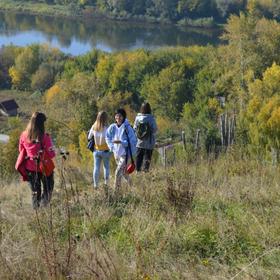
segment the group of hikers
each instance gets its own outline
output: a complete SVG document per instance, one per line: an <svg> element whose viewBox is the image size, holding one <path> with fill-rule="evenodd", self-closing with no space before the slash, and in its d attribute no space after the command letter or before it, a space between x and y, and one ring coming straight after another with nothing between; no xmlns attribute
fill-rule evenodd
<svg viewBox="0 0 280 280"><path fill-rule="evenodd" d="M135 119L133 127L130 124L126 115L126 111L122 108L116 110L114 116L115 122L108 126L108 114L104 111L100 111L88 133L88 139L92 144L91 150L93 153L93 187L98 189L99 185L100 171L101 165L103 162L104 184L109 186L110 172L110 158L113 153L116 163L116 167L114 179L114 188L119 190L123 178L131 186L131 179L129 175L136 168L137 172L143 171L148 172L149 170L153 151L155 144L155 135L157 131L157 127L155 119L152 114L149 102L144 102L141 106L140 110ZM45 132L45 122L47 119L44 113L38 112L34 112L26 128L22 133L19 140L19 155L16 165L16 169L21 173L23 180L29 182L32 194L32 205L34 209L45 206L50 202L54 185L54 175L53 171L54 167L52 160L55 156L55 149L51 138L49 134ZM135 165L133 159L136 156Z"/></svg>

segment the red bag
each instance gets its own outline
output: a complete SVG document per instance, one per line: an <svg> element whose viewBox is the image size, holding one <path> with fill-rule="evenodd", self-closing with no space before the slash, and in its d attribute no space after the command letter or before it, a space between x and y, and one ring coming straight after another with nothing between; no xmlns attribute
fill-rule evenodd
<svg viewBox="0 0 280 280"><path fill-rule="evenodd" d="M47 153L43 153L43 155L40 160L39 167L39 172L40 172L44 175L48 177L49 176L52 174L55 167L53 160L49 157Z"/></svg>
<svg viewBox="0 0 280 280"><path fill-rule="evenodd" d="M131 163L129 164L127 164L128 159L128 155L126 155L126 173L129 174L133 173L135 169L135 167L136 167L134 162L132 153L131 146L127 130L125 128L126 137L127 135L128 147L129 153L131 161Z"/></svg>
<svg viewBox="0 0 280 280"><path fill-rule="evenodd" d="M126 173L130 174L134 172L135 168L135 165L133 161L132 163L128 164L126 168Z"/></svg>

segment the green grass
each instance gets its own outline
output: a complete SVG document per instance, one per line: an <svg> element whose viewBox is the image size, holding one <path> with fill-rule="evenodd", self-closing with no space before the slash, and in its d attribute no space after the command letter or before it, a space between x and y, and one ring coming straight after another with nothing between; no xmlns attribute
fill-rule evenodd
<svg viewBox="0 0 280 280"><path fill-rule="evenodd" d="M16 183L2 188L0 192L1 210L0 277L15 277L27 279L32 271L33 279L53 277L64 278L71 274L72 279L138 279L229 279L241 271L237 279L278 279L280 274L279 264L280 254L279 247L280 237L280 193L279 186L280 176L279 167L272 166L249 160L233 160L231 154L214 161L203 161L191 164L180 163L174 168L164 169L158 166L145 176L134 174L132 189L125 185L117 196L110 187L108 192L103 189L94 192L87 182L78 186L78 191L72 192L69 184L71 175L66 172L67 196L61 178L57 175L54 195L51 208L39 209L37 218L30 205L30 191L26 185ZM72 180L72 189L77 188Z"/></svg>

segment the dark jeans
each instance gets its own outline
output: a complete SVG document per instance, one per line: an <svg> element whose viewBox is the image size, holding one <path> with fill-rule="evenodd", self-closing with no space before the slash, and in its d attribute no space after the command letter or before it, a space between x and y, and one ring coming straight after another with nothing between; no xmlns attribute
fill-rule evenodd
<svg viewBox="0 0 280 280"><path fill-rule="evenodd" d="M152 154L153 150L140 148L137 148L136 155L136 169L137 171L141 171L141 168L143 164L143 171L148 172L149 170Z"/></svg>
<svg viewBox="0 0 280 280"><path fill-rule="evenodd" d="M42 173L30 171L28 171L28 180L31 188L32 194L32 205L34 209L37 209L41 204L41 206L45 206L50 202L54 185L54 176L53 172L50 176L47 177L42 175ZM43 195L42 193L41 186L41 182L43 185Z"/></svg>

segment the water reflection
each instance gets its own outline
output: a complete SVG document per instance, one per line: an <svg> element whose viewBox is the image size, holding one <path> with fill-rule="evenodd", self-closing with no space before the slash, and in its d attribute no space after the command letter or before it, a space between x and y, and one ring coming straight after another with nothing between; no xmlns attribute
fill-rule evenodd
<svg viewBox="0 0 280 280"><path fill-rule="evenodd" d="M89 49L95 48L110 52L127 49L144 48L152 49L163 46L193 45L194 44L202 45L219 43L218 37L220 32L219 30L213 30L186 28L181 28L173 26L168 26L145 24L126 22L119 22L104 20L91 20L81 21L57 18L9 13L0 13L0 45L12 44L24 46L33 43L48 43L54 47L57 47L63 51L75 55L86 53Z"/></svg>

